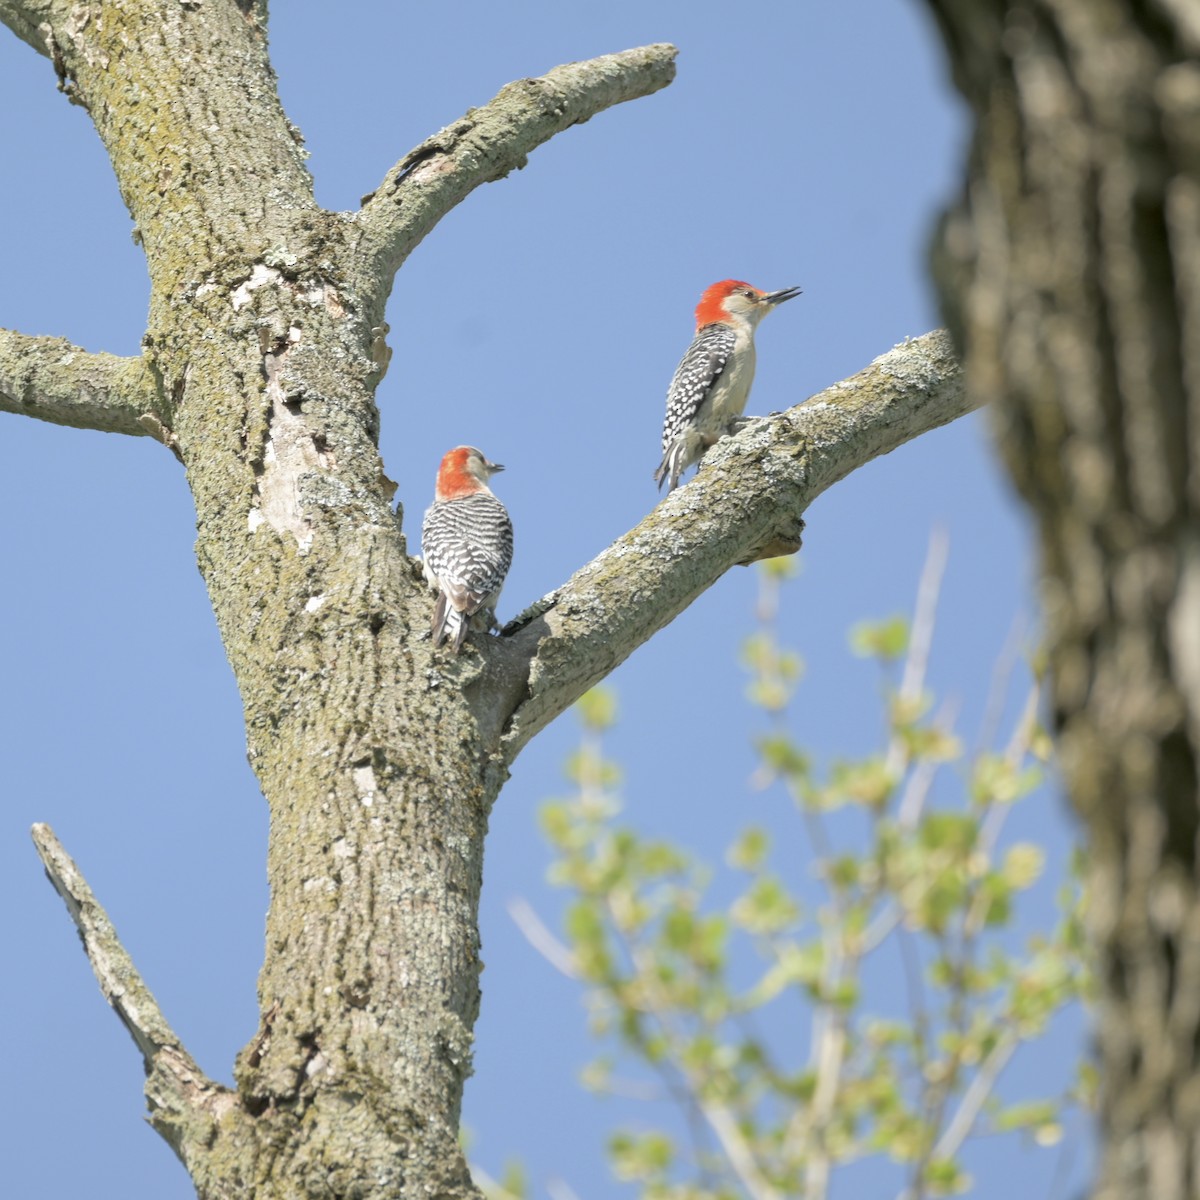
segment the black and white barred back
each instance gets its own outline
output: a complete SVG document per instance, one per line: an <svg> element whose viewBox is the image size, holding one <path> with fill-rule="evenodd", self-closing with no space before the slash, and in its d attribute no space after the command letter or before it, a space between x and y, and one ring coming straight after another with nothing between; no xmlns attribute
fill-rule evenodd
<svg viewBox="0 0 1200 1200"><path fill-rule="evenodd" d="M445 637L453 637L455 652L461 647L471 617L482 609L494 608L513 558L513 528L505 506L487 490L460 497L436 502L425 513L422 529L422 546L427 574L440 590L432 625L435 646Z"/></svg>

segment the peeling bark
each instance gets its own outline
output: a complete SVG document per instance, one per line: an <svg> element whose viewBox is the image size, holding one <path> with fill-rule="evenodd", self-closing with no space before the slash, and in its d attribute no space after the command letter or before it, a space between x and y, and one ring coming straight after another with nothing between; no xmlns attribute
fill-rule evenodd
<svg viewBox="0 0 1200 1200"><path fill-rule="evenodd" d="M962 347L968 390L993 406L998 439L1014 480L1037 518L1041 533L1043 590L1061 760L1071 799L1087 830L1091 930L1099 959L1102 1163L1094 1194L1098 1200L1189 1200L1200 1194L1200 361L1200 28L1195 6L1166 0L987 0L969 5L930 0L945 35L957 84L973 107L977 122L962 203L945 217L935 250L947 317Z"/></svg>

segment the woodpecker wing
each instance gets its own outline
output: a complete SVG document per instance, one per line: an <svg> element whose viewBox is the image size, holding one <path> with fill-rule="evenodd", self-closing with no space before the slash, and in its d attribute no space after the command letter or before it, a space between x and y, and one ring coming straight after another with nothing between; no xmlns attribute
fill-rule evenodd
<svg viewBox="0 0 1200 1200"><path fill-rule="evenodd" d="M701 328L677 367L668 391L662 442L665 456L675 442L694 423L703 405L728 363L736 345L736 331L727 324L713 323Z"/></svg>
<svg viewBox="0 0 1200 1200"><path fill-rule="evenodd" d="M481 491L454 499L436 502L425 514L422 531L422 546L427 566L437 580L440 590L454 609L469 616L494 599L500 590L512 561L513 535L511 521L502 503L491 492Z"/></svg>

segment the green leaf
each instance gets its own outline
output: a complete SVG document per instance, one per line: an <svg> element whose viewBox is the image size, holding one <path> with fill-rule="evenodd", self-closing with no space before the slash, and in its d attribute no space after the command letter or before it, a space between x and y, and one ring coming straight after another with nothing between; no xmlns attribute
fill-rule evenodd
<svg viewBox="0 0 1200 1200"><path fill-rule="evenodd" d="M974 847L978 833L978 822L972 815L944 810L927 813L920 825L919 836L921 845L928 850L944 851L959 857L963 856Z"/></svg>
<svg viewBox="0 0 1200 1200"><path fill-rule="evenodd" d="M766 767L775 773L794 780L802 780L807 778L810 768L809 759L794 743L788 736L779 734L756 737L754 744Z"/></svg>
<svg viewBox="0 0 1200 1200"><path fill-rule="evenodd" d="M769 712L778 712L785 708L791 697L793 689L776 676L763 675L746 686L746 694L749 701Z"/></svg>
<svg viewBox="0 0 1200 1200"><path fill-rule="evenodd" d="M948 732L932 726L918 726L914 725L901 730L901 736L911 757L931 762L953 762L963 755L963 746L959 738Z"/></svg>
<svg viewBox="0 0 1200 1200"><path fill-rule="evenodd" d="M884 662L894 661L902 657L907 651L909 631L908 621L899 615L880 621L858 623L852 627L849 637L851 650L859 657L877 658Z"/></svg>
<svg viewBox="0 0 1200 1200"><path fill-rule="evenodd" d="M1034 789L1041 782L1042 772L1038 766L1019 767L1013 764L1005 757L997 754L983 754L975 761L970 787L972 798L978 804L993 803L1008 804L1016 801Z"/></svg>
<svg viewBox="0 0 1200 1200"><path fill-rule="evenodd" d="M1010 921L1012 913L1012 886L1005 875L992 872L988 874L980 883L980 903L983 907L983 920L985 925L991 927L1002 927Z"/></svg>
<svg viewBox="0 0 1200 1200"><path fill-rule="evenodd" d="M878 755L860 761L836 763L831 771L829 785L817 791L816 800L819 808L834 809L846 803L858 803L872 809L881 809L888 803L897 781L886 768L883 758Z"/></svg>
<svg viewBox="0 0 1200 1200"><path fill-rule="evenodd" d="M770 845L770 836L762 827L751 826L744 830L738 839L730 848L726 856L728 863L733 867L748 871L752 871L761 867L769 851Z"/></svg>
<svg viewBox="0 0 1200 1200"><path fill-rule="evenodd" d="M731 906L730 915L734 922L751 932L763 934L778 932L794 924L799 916L799 907L777 876L765 874L755 879L748 890Z"/></svg>
<svg viewBox="0 0 1200 1200"><path fill-rule="evenodd" d="M841 890L851 889L861 881L863 865L859 859L851 855L838 855L824 864L824 874L832 886Z"/></svg>
<svg viewBox="0 0 1200 1200"><path fill-rule="evenodd" d="M520 1200L526 1200L529 1194L529 1187L528 1178L524 1168L518 1160L509 1160L500 1179L501 1186L507 1194Z"/></svg>
<svg viewBox="0 0 1200 1200"><path fill-rule="evenodd" d="M964 1173L952 1159L933 1159L927 1166L925 1176L931 1194L940 1196L959 1194L967 1190L971 1184L971 1178Z"/></svg>
<svg viewBox="0 0 1200 1200"><path fill-rule="evenodd" d="M782 581L795 577L799 572L799 563L795 555L789 555L759 560L759 569L768 579Z"/></svg>
<svg viewBox="0 0 1200 1200"><path fill-rule="evenodd" d="M612 689L601 685L597 685L585 693L576 703L575 707L580 720L585 728L594 732L602 732L612 727L616 719L617 709L616 692Z"/></svg>
<svg viewBox="0 0 1200 1200"><path fill-rule="evenodd" d="M1019 1129L1028 1129L1046 1125L1056 1121L1058 1117L1058 1104L1049 1100L1037 1100L1018 1103L1008 1106L995 1115L992 1121L993 1128L998 1132L1006 1132Z"/></svg>
<svg viewBox="0 0 1200 1200"><path fill-rule="evenodd" d="M1045 853L1042 848L1032 843L1017 843L1008 849L1004 857L1001 872L1010 886L1016 890L1024 890L1031 886L1041 875L1045 861Z"/></svg>
<svg viewBox="0 0 1200 1200"><path fill-rule="evenodd" d="M619 1179L631 1181L648 1181L660 1176L670 1168L674 1158L674 1146L669 1138L658 1132L639 1134L619 1132L610 1137L609 1152L614 1172Z"/></svg>

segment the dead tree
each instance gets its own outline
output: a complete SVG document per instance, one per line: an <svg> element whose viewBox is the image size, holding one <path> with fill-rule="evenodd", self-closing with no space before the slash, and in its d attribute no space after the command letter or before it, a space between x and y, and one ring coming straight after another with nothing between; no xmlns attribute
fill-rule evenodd
<svg viewBox="0 0 1200 1200"><path fill-rule="evenodd" d="M545 725L736 564L796 549L806 504L858 465L969 409L946 336L934 333L886 354L854 378L721 444L694 480L494 639L478 638L459 659L429 645L430 594L407 547L377 448L376 387L388 362L384 308L396 270L441 217L476 187L518 168L541 142L612 105L657 91L673 79L675 49L659 44L575 64L515 83L403 156L355 213L320 209L267 59L264 0L125 1L0 0L0 20L53 63L62 90L92 116L147 255L152 293L143 354L131 360L87 352L55 339L0 331L0 408L43 420L156 439L182 462L198 513L198 559L243 701L250 758L270 808L266 955L259 982L262 1026L237 1059L235 1090L207 1079L171 1030L74 865L45 825L34 830L39 849L80 930L99 981L144 1055L152 1122L178 1153L202 1197L476 1196L456 1135L479 998L477 913L487 815L519 750Z"/></svg>

